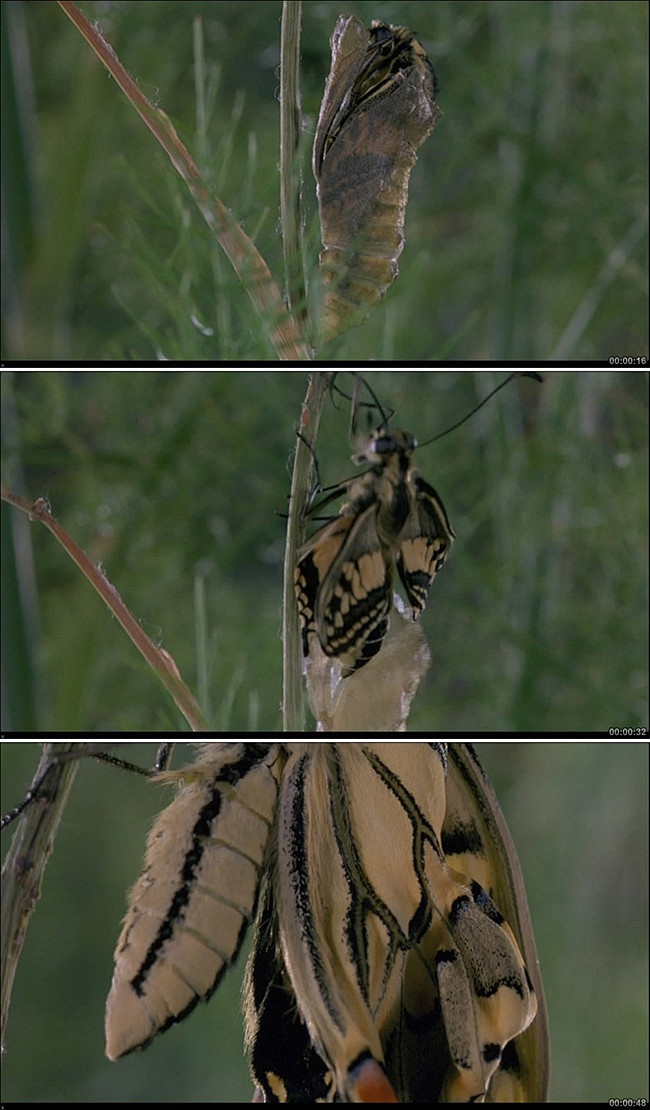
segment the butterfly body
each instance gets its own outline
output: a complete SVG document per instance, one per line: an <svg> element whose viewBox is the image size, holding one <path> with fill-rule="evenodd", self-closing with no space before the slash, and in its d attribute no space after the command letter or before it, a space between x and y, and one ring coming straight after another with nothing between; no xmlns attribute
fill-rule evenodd
<svg viewBox="0 0 650 1110"><path fill-rule="evenodd" d="M370 462L370 470L338 488L337 493L347 492L348 498L337 517L313 535L299 552L295 583L303 634L304 654L308 655L315 636L326 655L341 660L344 676L365 665L381 648L393 599L394 567L396 563L415 620L425 607L430 584L447 557L454 535L441 501L434 489L419 476L412 460L416 442L409 432L388 430L385 425L375 431L355 458L355 463Z"/></svg>

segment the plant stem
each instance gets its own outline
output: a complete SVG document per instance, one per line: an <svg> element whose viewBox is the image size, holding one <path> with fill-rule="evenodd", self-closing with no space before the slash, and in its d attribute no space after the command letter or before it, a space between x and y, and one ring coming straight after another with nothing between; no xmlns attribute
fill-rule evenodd
<svg viewBox="0 0 650 1110"><path fill-rule="evenodd" d="M302 694L301 638L294 584L294 578L298 549L304 535L304 513L309 498L313 455L322 408L330 386L331 374L326 372L315 372L310 375L309 385L302 408L300 427L301 434L308 435L311 451L303 438L297 438L295 451L285 552L284 574L283 627L283 723L285 732L297 732L304 729L304 712Z"/></svg>
<svg viewBox="0 0 650 1110"><path fill-rule="evenodd" d="M51 514L47 501L39 497L33 504L3 486L0 492L2 499L28 513L30 519L40 521L54 535L100 596L171 695L179 709L194 731L204 731L206 726L201 710L190 690L183 681L173 657L163 648L155 645L144 632L139 623L124 603L116 589L101 569L94 564Z"/></svg>
<svg viewBox="0 0 650 1110"><path fill-rule="evenodd" d="M304 338L308 328L308 317L303 259L301 204L301 173L298 155L301 121L300 74L300 44L302 5L301 0L284 0L282 11L280 101L281 116L280 185L281 217L286 286L288 302Z"/></svg>
<svg viewBox="0 0 650 1110"><path fill-rule="evenodd" d="M57 763L56 756L60 753L66 753L76 748L72 743L44 744L43 754L31 786L37 791L34 802L23 813L2 870L2 931L0 947L0 963L2 970L1 1028L4 1041L13 984L30 919L40 897L44 870L52 851L57 830L78 766L77 759ZM46 787L43 774L49 769Z"/></svg>

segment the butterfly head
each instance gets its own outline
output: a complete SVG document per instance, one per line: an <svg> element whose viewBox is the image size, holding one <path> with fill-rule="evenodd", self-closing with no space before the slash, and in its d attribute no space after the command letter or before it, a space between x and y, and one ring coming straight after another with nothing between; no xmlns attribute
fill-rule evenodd
<svg viewBox="0 0 650 1110"><path fill-rule="evenodd" d="M409 466L413 452L417 445L417 441L410 433L399 430L391 431L385 424L377 428L363 444L353 458L356 465L368 462L383 469L395 460L399 460L400 468Z"/></svg>

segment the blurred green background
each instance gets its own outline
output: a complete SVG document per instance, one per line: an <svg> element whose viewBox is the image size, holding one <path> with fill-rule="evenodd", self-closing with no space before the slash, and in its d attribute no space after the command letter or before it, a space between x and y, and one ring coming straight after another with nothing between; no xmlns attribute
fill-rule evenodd
<svg viewBox="0 0 650 1110"><path fill-rule="evenodd" d="M648 354L647 277L647 88L648 6L635 0L526 0L440 0L436 3L364 2L345 4L345 13L405 25L417 31L438 73L443 119L422 149L412 176L401 277L364 327L353 331L327 354L337 359L580 361ZM166 157L66 16L54 3L2 3L3 304L2 358L16 360L233 360L274 358L248 300ZM84 3L83 10L100 28L145 94L169 114L197 162L282 281L278 181L279 105L277 100L281 3L167 1L163 3ZM315 188L308 160L329 61L329 40L342 4L326 1L304 4L302 54L307 268L316 268L319 243ZM206 67L200 86L206 112L197 113L193 43L193 17L201 19Z"/></svg>
<svg viewBox="0 0 650 1110"><path fill-rule="evenodd" d="M556 734L648 725L648 374L644 372L547 372L542 385L523 378L512 382L462 428L416 453L420 472L439 492L457 536L450 558L432 587L422 624L434 659L414 701L408 729L476 736L477 732ZM150 637L170 651L188 685L199 694L214 728L264 732L281 728L281 591L286 509L292 445L309 375L297 371L236 372L3 372L3 482L30 499L49 497L54 515L107 575ZM102 602L49 533L3 503L2 730L107 732L172 731L186 728L170 699ZM405 427L423 441L460 419L505 376L496 372L380 372L367 376L385 408L395 410L394 427ZM323 487L353 475L348 434L349 404L326 401L317 448ZM207 622L207 651L196 653L197 611ZM197 580L203 583L206 604L196 611L193 598ZM353 376L344 373L336 380L349 393ZM199 687L200 662L207 676Z"/></svg>
<svg viewBox="0 0 650 1110"><path fill-rule="evenodd" d="M479 754L492 779L516 843L525 878L547 996L552 1042L552 1102L605 1102L611 1098L648 1098L648 902L648 743L525 743L478 744ZM103 1056L103 1008L112 973L112 958L127 890L139 874L146 835L154 813L171 797L170 791L105 766L83 760L47 871L42 898L30 926L14 989L3 1063L3 1099L9 1102L248 1102L253 1094L244 1059L238 993L243 965L228 975L211 1001L157 1039L147 1050L110 1065ZM2 743L2 812L22 798L38 759L39 749L34 743ZM154 762L154 744L125 744L120 754L149 767ZM187 745L180 745L174 762L178 767L188 755Z"/></svg>

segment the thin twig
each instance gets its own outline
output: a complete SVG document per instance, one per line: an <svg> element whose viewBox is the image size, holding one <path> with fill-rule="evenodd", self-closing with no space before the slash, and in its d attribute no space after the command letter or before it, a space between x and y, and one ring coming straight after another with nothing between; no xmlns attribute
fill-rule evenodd
<svg viewBox="0 0 650 1110"><path fill-rule="evenodd" d="M201 213L235 269L255 307L270 328L271 340L279 358L285 360L311 360L311 351L301 340L295 322L288 312L266 263L255 246L222 203L204 182L194 162L165 112L150 103L120 62L111 46L70 0L58 0L59 5L85 38L163 148L177 171L186 183Z"/></svg>
<svg viewBox="0 0 650 1110"><path fill-rule="evenodd" d="M45 744L43 754L33 780L32 787L36 788L34 801L22 814L2 871L2 918L0 940L1 1002L1 1035L3 1046L14 979L24 942L29 921L39 899L45 867L52 852L54 840L78 766L78 760L57 761L56 754L73 750L75 745L71 743ZM49 770L44 782L44 773Z"/></svg>
<svg viewBox="0 0 650 1110"><path fill-rule="evenodd" d="M165 649L157 647L150 639L124 603L116 589L101 570L96 566L54 518L45 499L39 498L33 503L7 489L3 486L1 490L2 499L29 514L31 520L39 520L55 536L109 608L172 696L178 708L195 732L205 730L206 725L199 707L192 693L183 681L173 658Z"/></svg>

